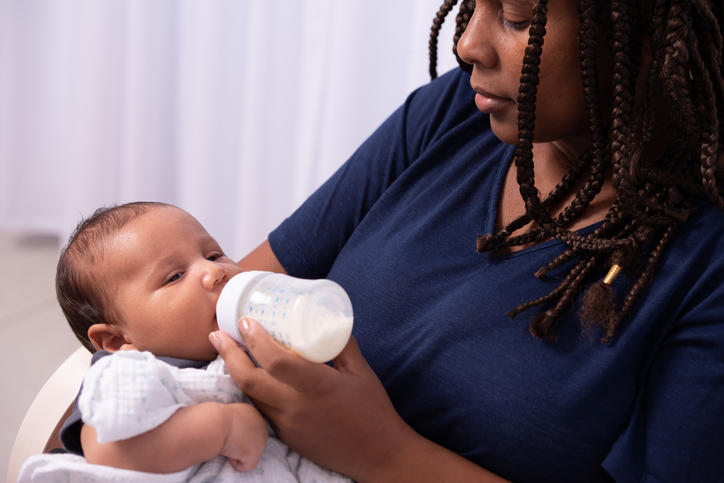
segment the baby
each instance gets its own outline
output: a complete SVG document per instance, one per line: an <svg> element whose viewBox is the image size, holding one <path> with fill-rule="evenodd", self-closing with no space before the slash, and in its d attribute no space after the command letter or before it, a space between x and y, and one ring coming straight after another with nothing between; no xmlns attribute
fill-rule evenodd
<svg viewBox="0 0 724 483"><path fill-rule="evenodd" d="M61 431L61 440L71 455L35 455L24 464L19 481L57 481L61 473L65 481L107 481L120 476L127 481L206 481L219 477L236 481L351 481L297 455L272 436L263 417L234 384L208 337L216 329L215 305L221 291L230 278L242 271L194 217L179 208L161 203L141 202L100 209L79 224L60 257L56 279L57 298L77 338L95 355L72 414Z"/></svg>

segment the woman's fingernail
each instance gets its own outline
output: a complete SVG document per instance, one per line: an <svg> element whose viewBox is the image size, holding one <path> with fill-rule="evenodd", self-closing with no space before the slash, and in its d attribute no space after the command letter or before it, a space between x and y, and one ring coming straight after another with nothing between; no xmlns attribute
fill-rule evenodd
<svg viewBox="0 0 724 483"><path fill-rule="evenodd" d="M241 319L239 325L239 329L242 334L246 334L249 330L250 329L250 325L247 319Z"/></svg>
<svg viewBox="0 0 724 483"><path fill-rule="evenodd" d="M213 346L214 346L217 350L219 346L221 342L221 341L216 332L211 332L209 335L209 339Z"/></svg>

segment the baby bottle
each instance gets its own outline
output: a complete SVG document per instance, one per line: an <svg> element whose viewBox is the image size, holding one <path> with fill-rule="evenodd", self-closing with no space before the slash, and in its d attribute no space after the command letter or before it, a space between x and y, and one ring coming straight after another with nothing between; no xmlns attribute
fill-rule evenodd
<svg viewBox="0 0 724 483"><path fill-rule="evenodd" d="M218 299L216 309L218 326L243 346L243 339L238 329L238 320L243 317L255 318L276 341L291 349L305 359L312 362L328 362L339 354L347 343L351 334L353 322L353 313L350 299L342 287L330 280L306 280L272 272L248 271L236 275L227 282Z"/></svg>

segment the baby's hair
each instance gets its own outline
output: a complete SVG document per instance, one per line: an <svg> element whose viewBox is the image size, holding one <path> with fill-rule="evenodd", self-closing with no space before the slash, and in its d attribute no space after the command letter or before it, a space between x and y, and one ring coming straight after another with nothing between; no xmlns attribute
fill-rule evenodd
<svg viewBox="0 0 724 483"><path fill-rule="evenodd" d="M696 210L695 198L705 196L724 211L724 200L720 193L723 177L719 160L724 148L718 141L724 131L724 82L722 74L724 7L719 0L578 0L581 71L586 106L589 112L588 131L592 143L558 185L542 201L534 184L532 146L534 137L538 68L546 31L547 0L539 0L535 3L521 75L518 102L519 134L514 156L518 179L527 212L499 232L478 236L477 251L484 253L554 237L568 244L568 250L535 273L540 278L573 260L565 280L547 296L522 305L507 314L511 317L538 305L546 309L534 316L529 329L537 337L552 339L560 317L582 293L581 324L585 333L598 324L604 331L602 342L610 342L620 322L651 280L662 253L678 227ZM619 195L600 226L585 237L566 228L580 216L602 188L606 169L612 169L614 187ZM596 57L598 27L603 25L613 66L613 109L608 123L601 112ZM676 129L670 149L654 163L643 162L643 155L660 123L655 97L664 96L671 105ZM610 284L590 280L591 269L604 264L637 273L620 307L616 307ZM437 40L442 23L458 0L446 0L433 22L430 41L430 77L436 78ZM457 16L453 51L462 68L469 73L473 69L457 56L457 44L474 12L475 2L463 1ZM652 58L641 100L636 106L636 81L645 33L649 36ZM547 209L572 191L574 184L585 172L589 178L571 203L554 220ZM533 220L539 227L513 235Z"/></svg>
<svg viewBox="0 0 724 483"><path fill-rule="evenodd" d="M88 337L88 329L95 324L119 325L120 315L114 306L107 282L100 276L103 272L95 269L103 262L106 255L106 243L110 237L126 226L130 222L152 209L172 206L163 203L155 202L136 202L99 208L89 217L81 221L71 235L67 244L61 253L56 272L56 293L59 304L74 333L83 346L93 353L95 349Z"/></svg>

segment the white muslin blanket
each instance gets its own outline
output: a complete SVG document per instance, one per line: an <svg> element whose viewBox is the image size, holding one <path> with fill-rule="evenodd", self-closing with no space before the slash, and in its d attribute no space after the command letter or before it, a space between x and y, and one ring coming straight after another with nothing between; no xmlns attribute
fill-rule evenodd
<svg viewBox="0 0 724 483"><path fill-rule="evenodd" d="M226 403L248 401L226 371L223 362L219 357L205 369L178 368L162 362L148 352L120 351L96 361L86 375L78 403L84 422L93 426L101 443L127 439L155 428L164 422L179 408L207 401ZM276 437L271 434L257 468L248 472L237 472L226 458L220 456L181 472L166 474L153 474L90 464L82 457L69 454L46 454L33 456L26 461L21 469L18 483L76 483L106 482L155 483L190 482L194 483L257 482L348 483L350 479L315 464L292 451Z"/></svg>

